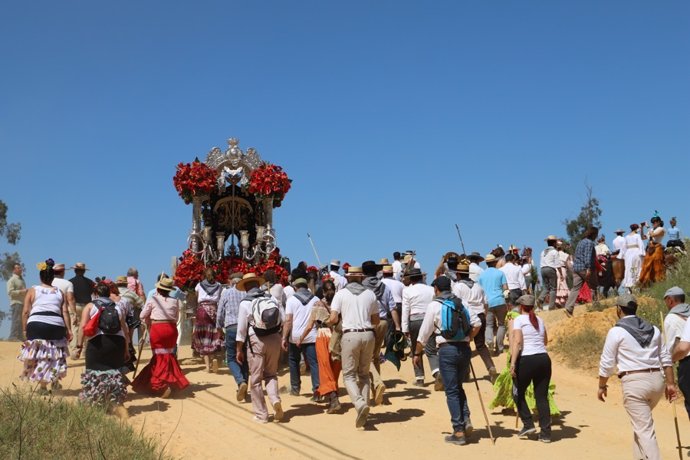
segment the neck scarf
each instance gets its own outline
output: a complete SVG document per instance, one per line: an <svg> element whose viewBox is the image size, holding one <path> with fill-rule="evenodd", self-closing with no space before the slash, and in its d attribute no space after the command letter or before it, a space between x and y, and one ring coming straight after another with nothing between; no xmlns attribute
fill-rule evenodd
<svg viewBox="0 0 690 460"><path fill-rule="evenodd" d="M367 290L361 283L354 281L350 281L345 287L345 289L349 290L353 295L358 296Z"/></svg>
<svg viewBox="0 0 690 460"><path fill-rule="evenodd" d="M303 305L307 305L314 297L314 295L307 289L302 287L297 290L294 295Z"/></svg>
<svg viewBox="0 0 690 460"><path fill-rule="evenodd" d="M205 279L200 282L200 284L202 288L208 295L213 296L221 287L220 283L215 282L215 281L211 283Z"/></svg>
<svg viewBox="0 0 690 460"><path fill-rule="evenodd" d="M645 348L650 344L654 334L654 327L638 316L627 316L616 322L616 327L620 327L627 331L640 345L641 347Z"/></svg>
<svg viewBox="0 0 690 460"><path fill-rule="evenodd" d="M385 284L375 277L368 277L363 280L362 285L366 288L372 290L376 296L377 300L381 300L385 292Z"/></svg>
<svg viewBox="0 0 690 460"><path fill-rule="evenodd" d="M677 305L671 309L669 313L672 313L680 316L686 319L690 316L690 307L687 303L683 303Z"/></svg>

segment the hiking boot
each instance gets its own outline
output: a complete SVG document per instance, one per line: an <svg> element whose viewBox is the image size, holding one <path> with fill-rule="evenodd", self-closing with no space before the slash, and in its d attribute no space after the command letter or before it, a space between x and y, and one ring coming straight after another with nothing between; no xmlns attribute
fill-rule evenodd
<svg viewBox="0 0 690 460"><path fill-rule="evenodd" d="M457 445L463 446L467 444L467 441L465 435L457 436L454 434L445 437L445 442Z"/></svg>
<svg viewBox="0 0 690 460"><path fill-rule="evenodd" d="M332 414L339 412L341 409L341 405L337 396L337 395L333 394L330 401L329 408L327 409L327 413Z"/></svg>
<svg viewBox="0 0 690 460"><path fill-rule="evenodd" d="M246 382L242 382L239 386L238 388L236 397L238 402L244 402L245 399L247 394L248 386Z"/></svg>
<svg viewBox="0 0 690 460"><path fill-rule="evenodd" d="M473 425L470 418L469 417L466 419L465 426L465 434L466 436L470 436L472 434L473 430Z"/></svg>
<svg viewBox="0 0 690 460"><path fill-rule="evenodd" d="M441 378L440 372L437 372L435 376L434 387L434 391L444 391L445 388Z"/></svg>
<svg viewBox="0 0 690 460"><path fill-rule="evenodd" d="M362 428L366 424L370 409L368 406L365 406L359 411L358 412L356 420L356 428Z"/></svg>
<svg viewBox="0 0 690 460"><path fill-rule="evenodd" d="M375 405L381 405L383 402L383 398L385 390L385 385L381 384L380 384L376 387L375 391L374 400Z"/></svg>
<svg viewBox="0 0 690 460"><path fill-rule="evenodd" d="M492 367L488 369L489 375L489 379L492 385L493 384L494 384L499 374L498 373L495 367Z"/></svg>
<svg viewBox="0 0 690 460"><path fill-rule="evenodd" d="M273 406L275 413L274 417L274 421L279 422L281 421L284 415L284 413L282 407L281 401L276 401L273 405Z"/></svg>
<svg viewBox="0 0 690 460"><path fill-rule="evenodd" d="M522 430L518 433L518 437L521 439L528 439L529 435L536 433L536 428L534 427L527 427L523 426Z"/></svg>

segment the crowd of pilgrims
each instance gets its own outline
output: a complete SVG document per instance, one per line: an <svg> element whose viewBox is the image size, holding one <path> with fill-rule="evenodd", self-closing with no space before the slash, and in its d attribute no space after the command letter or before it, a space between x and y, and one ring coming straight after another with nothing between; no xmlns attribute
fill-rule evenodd
<svg viewBox="0 0 690 460"><path fill-rule="evenodd" d="M60 380L66 375L68 354L74 359L86 358L79 399L85 403L102 405L124 418L128 388L166 398L190 385L176 358L188 313L192 320L192 355L204 361L208 372L216 372L224 361L236 383L235 395L238 402L251 401L255 422L266 423L270 417L264 389L275 421L284 417L277 379L279 366L287 360L291 395L302 395L301 374L308 373L311 383L307 396L333 414L343 411L338 394L340 373L356 412L355 426L365 426L371 405L382 405L386 391L381 364L387 361L398 368L407 360L414 369L414 385L445 392L454 432L445 441L463 445L473 428L463 382L470 381L471 342L482 362L496 394L489 406L516 410L523 423L521 438L536 432L533 411L540 427L539 440L551 441L551 416L559 414L551 381L551 363L546 348L548 338L545 325L535 312L563 306L570 315L575 301L587 301L600 294L593 279L605 269L599 257L625 260L625 276L620 289L663 278L658 257L663 258L663 222L655 215L650 232L635 223L628 234L619 229L611 250L595 231L587 233L574 254L557 236L549 235L540 257L540 284L530 248L497 248L486 255L445 253L429 282L413 251L393 254L393 262L368 260L354 267L334 259L319 271L302 262L290 273L290 282L283 287L271 269L262 275L234 273L222 284L210 267L190 297L178 290L166 274L159 275L155 288L146 294L135 268L113 280L105 278L86 279L84 263L74 265L75 278L64 280L65 266L50 259L38 264L40 284L25 291L21 324L24 341L18 358L24 362L23 379L38 383L38 391L45 394L61 389ZM134 337L136 331L139 344L148 338L153 356L145 367L138 369ZM669 245L683 245L673 219ZM448 326L445 315L459 310L455 326ZM505 351L504 363L494 361ZM650 240L646 251L642 239ZM520 356L518 367L512 356Z"/></svg>

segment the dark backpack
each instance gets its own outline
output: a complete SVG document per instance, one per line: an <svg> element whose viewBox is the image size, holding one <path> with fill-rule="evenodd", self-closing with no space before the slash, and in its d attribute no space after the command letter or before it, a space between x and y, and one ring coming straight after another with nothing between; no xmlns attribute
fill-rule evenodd
<svg viewBox="0 0 690 460"><path fill-rule="evenodd" d="M441 322L440 335L448 341L461 341L469 335L471 328L469 313L462 303L460 299L456 297L445 299L437 298L436 300L441 303Z"/></svg>
<svg viewBox="0 0 690 460"><path fill-rule="evenodd" d="M118 334L121 330L121 326L119 313L114 302L107 300L95 299L94 304L100 309L100 313L98 327L104 334Z"/></svg>

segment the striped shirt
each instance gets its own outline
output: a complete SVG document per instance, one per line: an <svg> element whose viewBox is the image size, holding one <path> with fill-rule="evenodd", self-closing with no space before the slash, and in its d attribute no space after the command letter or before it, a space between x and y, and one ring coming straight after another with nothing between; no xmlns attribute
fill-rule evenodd
<svg viewBox="0 0 690 460"><path fill-rule="evenodd" d="M593 264L595 256L595 244L592 240L585 238L578 243L575 252L573 264L573 271L578 272L582 272L593 268Z"/></svg>

